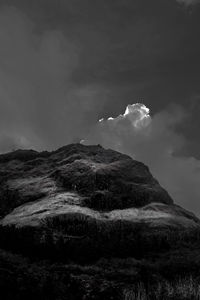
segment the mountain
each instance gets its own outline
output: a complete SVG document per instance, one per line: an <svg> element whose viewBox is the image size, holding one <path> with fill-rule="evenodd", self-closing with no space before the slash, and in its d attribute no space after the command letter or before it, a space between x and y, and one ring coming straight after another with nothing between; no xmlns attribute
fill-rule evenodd
<svg viewBox="0 0 200 300"><path fill-rule="evenodd" d="M129 271L140 267L132 266L132 259L141 262L147 260L149 264L153 260L162 261L161 256L176 254L176 259L184 256L188 249L194 250L200 239L200 220L193 214L175 204L169 195L151 174L147 166L140 162L134 160L128 156L109 149L106 150L99 145L95 146L85 146L81 144L72 144L51 152L39 152L31 150L19 150L9 153L0 156L0 246L3 251L0 255L0 277L1 275L1 261L13 261L12 265L16 265L22 259L14 255L21 255L26 259L31 259L33 263L46 260L50 261L42 272L46 272L50 265L58 263L65 267L61 274L65 274L67 266L75 264L82 265L89 264L99 270L98 260L112 260L115 262L109 264L109 268L116 269L116 260L123 260L131 259ZM81 288L83 267L79 267L79 282L75 284ZM75 276L73 272L67 271L70 276ZM6 262L7 267L6 272L10 272L10 268ZM113 276L117 275L119 271L112 272ZM64 290L66 284L61 280ZM55 297L51 299L69 299ZM94 281L90 277L89 284ZM17 266L14 274L19 271ZM181 255L176 253L177 248ZM96 298L83 298L87 299L98 299Z"/></svg>

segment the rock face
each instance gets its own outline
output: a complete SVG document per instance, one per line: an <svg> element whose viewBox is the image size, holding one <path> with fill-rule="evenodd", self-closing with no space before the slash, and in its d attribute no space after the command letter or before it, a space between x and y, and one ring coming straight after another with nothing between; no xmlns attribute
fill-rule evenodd
<svg viewBox="0 0 200 300"><path fill-rule="evenodd" d="M155 251L159 246L159 249L170 247L171 241L176 241L178 237L186 239L200 230L200 221L193 214L174 204L172 199L153 177L148 168L143 163L135 161L127 156L111 150L106 150L99 146L86 146L79 144L72 144L51 152L41 152L20 150L0 156L0 211L1 217L0 226L1 246L27 252L43 253L45 256L48 252L57 257L79 259L87 259L105 256L141 256L146 251Z"/></svg>

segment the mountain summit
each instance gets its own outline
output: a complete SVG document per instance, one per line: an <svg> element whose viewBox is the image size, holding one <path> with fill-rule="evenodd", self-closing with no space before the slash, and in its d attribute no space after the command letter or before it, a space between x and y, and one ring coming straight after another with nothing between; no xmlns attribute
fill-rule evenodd
<svg viewBox="0 0 200 300"><path fill-rule="evenodd" d="M51 152L38 152L30 150L19 150L0 156L0 205L1 219L0 224L2 239L7 246L27 253L32 252L43 254L50 253L55 257L70 258L83 261L106 256L130 256L137 257L163 247L163 241L167 242L170 247L171 239L177 233L189 234L200 230L200 221L193 214L174 204L168 193L160 186L158 182L151 174L147 166L127 156L112 150L106 150L100 146L86 146L79 144L72 144Z"/></svg>

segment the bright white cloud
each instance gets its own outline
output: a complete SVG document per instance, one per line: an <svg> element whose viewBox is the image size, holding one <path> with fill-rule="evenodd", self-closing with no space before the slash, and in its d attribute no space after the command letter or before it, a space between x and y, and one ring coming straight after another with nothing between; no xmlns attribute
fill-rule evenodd
<svg viewBox="0 0 200 300"><path fill-rule="evenodd" d="M135 103L137 104L129 105L127 106L124 114L124 118L128 118L133 126L138 129L140 129L146 127L150 124L151 120L151 118L149 114L150 110L144 105L139 103Z"/></svg>
<svg viewBox="0 0 200 300"><path fill-rule="evenodd" d="M178 157L174 154L183 147L186 142L185 138L175 130L176 125L187 120L187 115L179 106L174 106L164 111L159 112L152 117L149 114L149 110L144 104L138 104L128 105L124 114L114 118L110 118L106 120L102 119L91 132L84 142L86 144L100 144L107 148L111 148L129 155L136 159L141 161L148 165L154 175L169 192L176 202L194 211L200 215L200 161L194 158Z"/></svg>

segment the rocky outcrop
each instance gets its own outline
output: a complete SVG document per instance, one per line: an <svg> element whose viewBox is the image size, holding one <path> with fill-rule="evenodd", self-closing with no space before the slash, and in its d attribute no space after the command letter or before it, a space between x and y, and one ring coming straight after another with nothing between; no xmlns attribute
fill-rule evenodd
<svg viewBox="0 0 200 300"><path fill-rule="evenodd" d="M67 146L50 153L46 152L39 153L35 151L17 151L0 156L0 168L1 166L0 179L1 215L3 215L19 205L46 197L52 197L64 192L72 192L81 197L79 205L88 207L98 211L109 211L115 209L122 209L130 207L140 207L153 202L158 202L168 204L172 204L172 200L168 194L158 183L150 173L148 168L143 164L133 160L127 156L111 150L106 150L99 146L84 146L80 144L76 144Z"/></svg>
<svg viewBox="0 0 200 300"><path fill-rule="evenodd" d="M191 213L174 204L172 199L153 177L147 166L113 150L106 150L99 146L86 146L79 144L72 144L52 152L18 151L0 156L0 209L1 217L0 226L1 244L5 246L16 250L46 254L50 253L56 257L79 259L87 259L105 256L141 256L150 251L154 251L168 248L179 239L186 241L199 234L200 230L200 221Z"/></svg>

